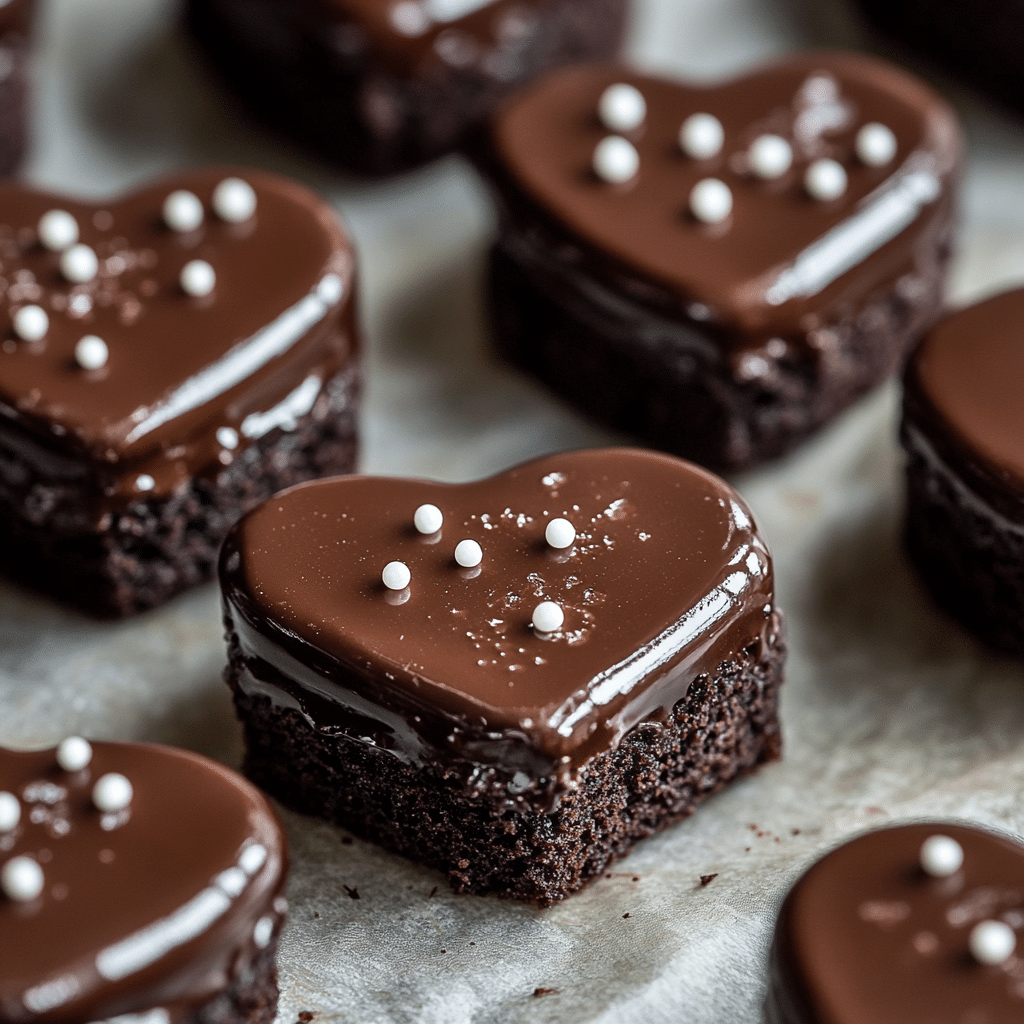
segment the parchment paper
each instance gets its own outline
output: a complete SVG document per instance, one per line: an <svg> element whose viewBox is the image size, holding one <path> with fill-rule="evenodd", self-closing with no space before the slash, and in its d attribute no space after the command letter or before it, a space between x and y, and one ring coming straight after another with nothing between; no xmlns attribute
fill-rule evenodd
<svg viewBox="0 0 1024 1024"><path fill-rule="evenodd" d="M898 389L890 385L861 404L789 461L737 480L771 541L792 645L783 700L786 760L714 799L692 819L639 846L610 876L550 911L450 893L442 878L328 826L284 813L292 844L291 919L281 948L281 1024L293 1024L302 1010L330 1022L746 1022L759 1021L765 959L777 905L800 869L841 837L874 824L919 815L955 815L1024 833L1024 681L1020 667L985 655L928 604L899 554L900 461L894 438ZM455 158L399 181L371 186L346 181L239 124L175 35L171 0L48 0L41 26L33 181L87 195L105 195L173 167L219 160L249 162L294 175L326 193L348 219L361 251L369 389L365 412L363 466L367 471L464 481L545 452L614 441L486 354L478 286L492 216L481 186ZM238 764L239 734L220 674L224 659L215 591L208 587L130 623L101 626L6 585L0 585L0 744L50 746L67 733L177 743ZM780 0L648 0L639 3L632 49L641 64L707 79L728 74L766 55L823 41L849 26L822 0L814 27ZM954 296L964 302L1024 278L1024 128L957 93L971 144Z"/></svg>

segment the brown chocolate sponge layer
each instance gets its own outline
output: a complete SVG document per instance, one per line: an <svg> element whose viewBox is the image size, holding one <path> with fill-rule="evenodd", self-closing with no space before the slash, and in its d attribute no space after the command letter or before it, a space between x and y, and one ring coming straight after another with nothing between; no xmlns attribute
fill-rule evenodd
<svg viewBox="0 0 1024 1024"><path fill-rule="evenodd" d="M386 752L342 735L327 735L311 727L300 712L273 704L269 696L244 694L238 684L246 663L229 623L229 664L226 672L246 738L245 773L289 808L326 819L444 873L455 891L503 896L548 906L580 889L638 841L693 813L697 806L729 783L780 757L781 743L776 704L786 650L780 624L765 643L758 642L720 666L717 675L697 678L666 720L643 723L631 731L614 750L592 758L583 768L581 788L567 794L552 814L518 810L491 800L470 798L461 787L471 765L413 766Z"/></svg>
<svg viewBox="0 0 1024 1024"><path fill-rule="evenodd" d="M255 951L255 955L244 967L240 968L230 987L205 1004L182 1017L181 1024L272 1024L276 1016L279 994L276 960L280 929L277 929L265 949Z"/></svg>
<svg viewBox="0 0 1024 1024"><path fill-rule="evenodd" d="M907 503L903 541L916 571L938 605L992 650L1024 658L1024 522L1015 522L977 493L936 451L925 433L905 418L901 431L901 442L906 451Z"/></svg>
<svg viewBox="0 0 1024 1024"><path fill-rule="evenodd" d="M508 96L545 71L569 63L610 57L617 53L624 32L627 0L550 0L537 10L539 21L527 45L516 52L514 66L495 60L493 71L476 61L457 67L436 60L427 70L405 76L389 71L373 56L366 33L357 23L339 18L332 22L311 3L292 0L186 0L185 24L213 73L254 118L307 149L360 175L382 175L407 170L457 148L468 133Z"/></svg>
<svg viewBox="0 0 1024 1024"><path fill-rule="evenodd" d="M697 322L677 318L618 292L580 269L560 261L539 242L526 242L520 233L506 231L491 251L489 267L489 312L493 341L501 354L598 422L635 436L646 444L720 471L737 471L783 455L900 367L913 344L940 311L948 245L945 241L928 266L910 265L922 284L911 294L894 289L876 296L839 323L773 351L771 345L733 354Z"/></svg>
<svg viewBox="0 0 1024 1024"><path fill-rule="evenodd" d="M359 368L353 361L327 384L310 412L299 419L294 430L274 429L240 453L231 465L212 476L196 476L169 497L141 497L97 520L95 508L101 482L84 462L82 481L45 477L0 437L0 570L26 586L52 596L97 617L123 617L155 607L181 591L213 578L220 543L231 526L244 514L277 491L312 478L349 472L355 467L357 449L356 416L360 386Z"/></svg>

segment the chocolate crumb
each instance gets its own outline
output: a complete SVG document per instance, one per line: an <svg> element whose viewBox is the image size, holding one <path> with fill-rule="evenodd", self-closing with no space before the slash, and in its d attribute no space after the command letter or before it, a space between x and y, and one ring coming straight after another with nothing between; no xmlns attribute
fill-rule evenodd
<svg viewBox="0 0 1024 1024"><path fill-rule="evenodd" d="M299 1024L308 1024L316 1017L316 1013L313 1011L303 1010L298 1013L298 1020Z"/></svg>
<svg viewBox="0 0 1024 1024"><path fill-rule="evenodd" d="M700 883L701 887L705 887L711 883L714 879L718 877L718 873L711 873L713 874L700 875Z"/></svg>
<svg viewBox="0 0 1024 1024"><path fill-rule="evenodd" d="M627 919L631 918L631 913L627 912L622 915L623 919Z"/></svg>
<svg viewBox="0 0 1024 1024"><path fill-rule="evenodd" d="M314 912L314 919L319 919L321 915L320 916L319 912Z"/></svg>
<svg viewBox="0 0 1024 1024"><path fill-rule="evenodd" d="M640 876L633 876L632 879L633 882L637 882L641 881Z"/></svg>
<svg viewBox="0 0 1024 1024"><path fill-rule="evenodd" d="M436 895L438 891L438 887L434 886L428 895L428 898L432 898Z"/></svg>
<svg viewBox="0 0 1024 1024"><path fill-rule="evenodd" d="M560 990L549 988L537 987L532 994L534 998L555 994L559 994Z"/></svg>
<svg viewBox="0 0 1024 1024"><path fill-rule="evenodd" d="M440 951L440 955L444 955L446 954L446 950L445 949L441 949Z"/></svg>
<svg viewBox="0 0 1024 1024"><path fill-rule="evenodd" d="M797 828L792 828L790 831L792 836L796 836L801 834L801 829Z"/></svg>
<svg viewBox="0 0 1024 1024"><path fill-rule="evenodd" d="M354 900L358 900L362 898L361 897L356 887L350 887L346 885L343 885L344 890L349 897Z"/></svg>

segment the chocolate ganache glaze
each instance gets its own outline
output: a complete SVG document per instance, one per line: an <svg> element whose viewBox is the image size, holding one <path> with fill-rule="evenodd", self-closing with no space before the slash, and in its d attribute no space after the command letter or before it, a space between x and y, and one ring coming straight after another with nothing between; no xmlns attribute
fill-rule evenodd
<svg viewBox="0 0 1024 1024"><path fill-rule="evenodd" d="M642 75L616 64L578 66L555 72L512 100L494 121L489 151L480 158L497 182L507 221L524 233L524 246L535 236L562 259L635 298L684 314L729 346L748 347L776 336L803 345L806 334L840 320L892 287L913 289L942 247L961 150L956 117L947 104L922 83L890 65L855 54L821 52L789 57L728 83L707 88ZM614 84L633 86L645 101L637 126L614 131L598 115L603 92ZM688 155L680 138L683 125L695 113L712 119L694 130ZM614 136L620 140L605 171L597 171L599 145Z"/></svg>
<svg viewBox="0 0 1024 1024"><path fill-rule="evenodd" d="M0 188L0 293L8 325L0 328L0 439L49 477L79 478L83 460L105 478L98 506L122 504L139 490L166 495L202 468L215 470L276 426L286 425L311 408L324 385L355 353L353 250L329 207L301 185L263 172L238 168L214 168L178 174L116 200L93 205L11 184ZM70 215L44 220L54 210Z"/></svg>
<svg viewBox="0 0 1024 1024"><path fill-rule="evenodd" d="M152 744L94 743L72 738L55 750L30 752L0 751L0 1021L82 1022L153 1011L150 1023L184 1020L231 985L277 937L287 906L281 895L286 867L285 839L274 813L258 791L235 773L196 754Z"/></svg>
<svg viewBox="0 0 1024 1024"><path fill-rule="evenodd" d="M952 468L966 484L1005 516L1018 523L1024 522L1024 400L1018 383L1024 378L1024 288L998 295L948 316L929 333L913 356L906 372L906 413L903 430L913 433L916 445L927 444L930 451Z"/></svg>
<svg viewBox="0 0 1024 1024"><path fill-rule="evenodd" d="M624 734L643 721L664 718L697 678L779 632L769 554L743 501L722 479L681 460L635 449L609 449L548 456L479 482L458 485L371 477L341 478L296 486L270 500L240 521L224 542L220 568L228 629L240 646L245 668L235 685L302 713L314 728L372 744L414 764L468 762L501 781L491 794L513 803L526 788L549 809L577 779L589 758L615 747ZM413 516L424 503L437 506L444 522L434 534L419 533ZM556 548L545 539L550 521L563 518L576 530L569 547ZM392 591L382 583L382 571L393 561L410 571L408 586ZM477 542L482 557L478 565L463 568L453 556L464 539ZM557 604L565 621L543 624L541 602Z"/></svg>
<svg viewBox="0 0 1024 1024"><path fill-rule="evenodd" d="M846 843L818 862L798 881L782 907L774 938L766 1012L768 1024L926 1024L933 1022L1008 1024L1024 1018L1024 963L1014 951L1024 922L1024 846L1018 841L974 827L942 822L901 825L872 832Z"/></svg>

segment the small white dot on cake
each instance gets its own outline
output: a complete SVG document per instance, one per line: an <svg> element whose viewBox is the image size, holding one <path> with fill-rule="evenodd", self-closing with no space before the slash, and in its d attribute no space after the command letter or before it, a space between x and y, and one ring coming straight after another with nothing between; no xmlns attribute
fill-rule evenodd
<svg viewBox="0 0 1024 1024"><path fill-rule="evenodd" d="M470 539L465 539L456 546L454 556L457 563L464 568L473 568L481 564L482 558L482 550L480 545L477 541Z"/></svg>
<svg viewBox="0 0 1024 1024"><path fill-rule="evenodd" d="M44 886L44 877L42 869L37 861L27 856L16 856L7 861L0 870L0 887L8 898L17 902L27 902L35 899L42 893Z"/></svg>
<svg viewBox="0 0 1024 1024"><path fill-rule="evenodd" d="M389 590L396 591L401 591L408 587L411 580L411 572L406 564L398 560L387 563L382 572L382 581Z"/></svg>
<svg viewBox="0 0 1024 1024"><path fill-rule="evenodd" d="M56 759L58 764L65 772L76 772L82 770L91 762L93 752L91 745L84 738L76 736L70 736L61 741L56 750Z"/></svg>
<svg viewBox="0 0 1024 1024"><path fill-rule="evenodd" d="M167 195L162 208L163 220L167 227L174 231L181 233L194 231L202 224L204 217L203 205L198 196L187 190L177 190Z"/></svg>
<svg viewBox="0 0 1024 1024"><path fill-rule="evenodd" d="M693 159L704 160L712 158L720 152L724 143L724 129L718 118L708 113L698 112L685 119L680 128L679 135L679 145L682 152Z"/></svg>
<svg viewBox="0 0 1024 1024"><path fill-rule="evenodd" d="M548 523L545 532L545 538L550 547L561 550L568 548L576 541L576 530L572 523L563 518L555 518Z"/></svg>
<svg viewBox="0 0 1024 1024"><path fill-rule="evenodd" d="M440 530L443 524L443 514L437 506L429 503L419 505L414 514L414 526L419 533L425 535L431 535Z"/></svg>
<svg viewBox="0 0 1024 1024"><path fill-rule="evenodd" d="M822 202L832 201L839 198L846 192L848 181L847 175L843 166L835 160L828 158L814 160L807 169L804 180L805 189L811 197Z"/></svg>
<svg viewBox="0 0 1024 1024"><path fill-rule="evenodd" d="M95 784L92 791L92 801L99 810L108 813L113 813L123 810L129 806L133 798L133 788L131 782L123 775L119 773L107 773L100 777Z"/></svg>
<svg viewBox="0 0 1024 1024"><path fill-rule="evenodd" d="M41 217L37 229L39 240L44 247L52 251L60 252L75 244L79 237L79 227L77 221L71 214L63 210L55 209L47 212Z"/></svg>
<svg viewBox="0 0 1024 1024"><path fill-rule="evenodd" d="M560 629L564 623L564 613L562 609L557 603L550 601L543 601L535 607L532 617L532 623L536 631L543 633L551 633Z"/></svg>
<svg viewBox="0 0 1024 1024"><path fill-rule="evenodd" d="M155 485L155 480L150 474L139 474L135 480L135 486L136 490L145 492L154 490Z"/></svg>
<svg viewBox="0 0 1024 1024"><path fill-rule="evenodd" d="M183 291L190 296L199 298L207 296L212 293L216 283L216 274L213 268L206 260L192 260L183 267L180 277L180 284Z"/></svg>
<svg viewBox="0 0 1024 1024"><path fill-rule="evenodd" d="M601 123L608 129L615 132L626 132L634 130L642 125L646 117L646 102L641 92L635 87L626 83L617 83L606 87L599 100L598 112Z"/></svg>
<svg viewBox="0 0 1024 1024"><path fill-rule="evenodd" d="M215 188L212 198L213 209L222 220L229 223L242 223L248 220L254 215L257 205L257 195L251 185L238 177L224 179Z"/></svg>
<svg viewBox="0 0 1024 1024"><path fill-rule="evenodd" d="M933 835L923 842L920 852L920 863L923 870L928 874L934 877L947 877L957 872L963 864L964 856L963 847L955 840L945 835Z"/></svg>
<svg viewBox="0 0 1024 1024"><path fill-rule="evenodd" d="M74 354L75 360L82 369L89 370L96 370L105 366L108 360L109 352L106 343L96 335L86 335L76 343Z"/></svg>
<svg viewBox="0 0 1024 1024"><path fill-rule="evenodd" d="M21 817L21 810L20 803L14 794L4 791L0 791L0 833L11 832L18 824Z"/></svg>
<svg viewBox="0 0 1024 1024"><path fill-rule="evenodd" d="M635 177L639 169L640 160L638 152L629 141L619 136L608 136L600 141L594 151L592 164L595 174L602 180L611 184L623 184Z"/></svg>
<svg viewBox="0 0 1024 1024"><path fill-rule="evenodd" d="M230 450L234 450L238 447L239 441L239 436L236 430L230 427L222 426L216 430L216 437L219 444L224 448Z"/></svg>
<svg viewBox="0 0 1024 1024"><path fill-rule="evenodd" d="M86 245L81 243L75 244L63 251L60 260L60 270L65 279L72 283L78 284L87 283L93 280L97 276L99 266L97 257L93 249Z"/></svg>
<svg viewBox="0 0 1024 1024"><path fill-rule="evenodd" d="M773 134L764 134L755 139L748 151L748 160L751 171L758 177L764 180L770 180L780 177L791 168L793 157L792 147L783 137Z"/></svg>
<svg viewBox="0 0 1024 1024"><path fill-rule="evenodd" d="M711 224L721 223L728 218L732 210L733 198L731 191L725 183L715 178L707 178L700 181L693 187L689 199L689 208L693 216L702 223Z"/></svg>
<svg viewBox="0 0 1024 1024"><path fill-rule="evenodd" d="M867 166L879 168L889 163L895 158L898 146L896 136L888 126L877 122L870 122L860 128L855 139L855 151L860 161Z"/></svg>
<svg viewBox="0 0 1024 1024"><path fill-rule="evenodd" d="M1000 921L988 920L979 923L971 930L968 941L970 952L976 961L984 965L995 966L1006 962L1015 951L1016 943L1016 935L1008 925Z"/></svg>
<svg viewBox="0 0 1024 1024"><path fill-rule="evenodd" d="M37 305L26 305L17 311L13 319L13 328L18 337L22 340L32 342L41 340L46 334L49 328L49 317L43 308Z"/></svg>

